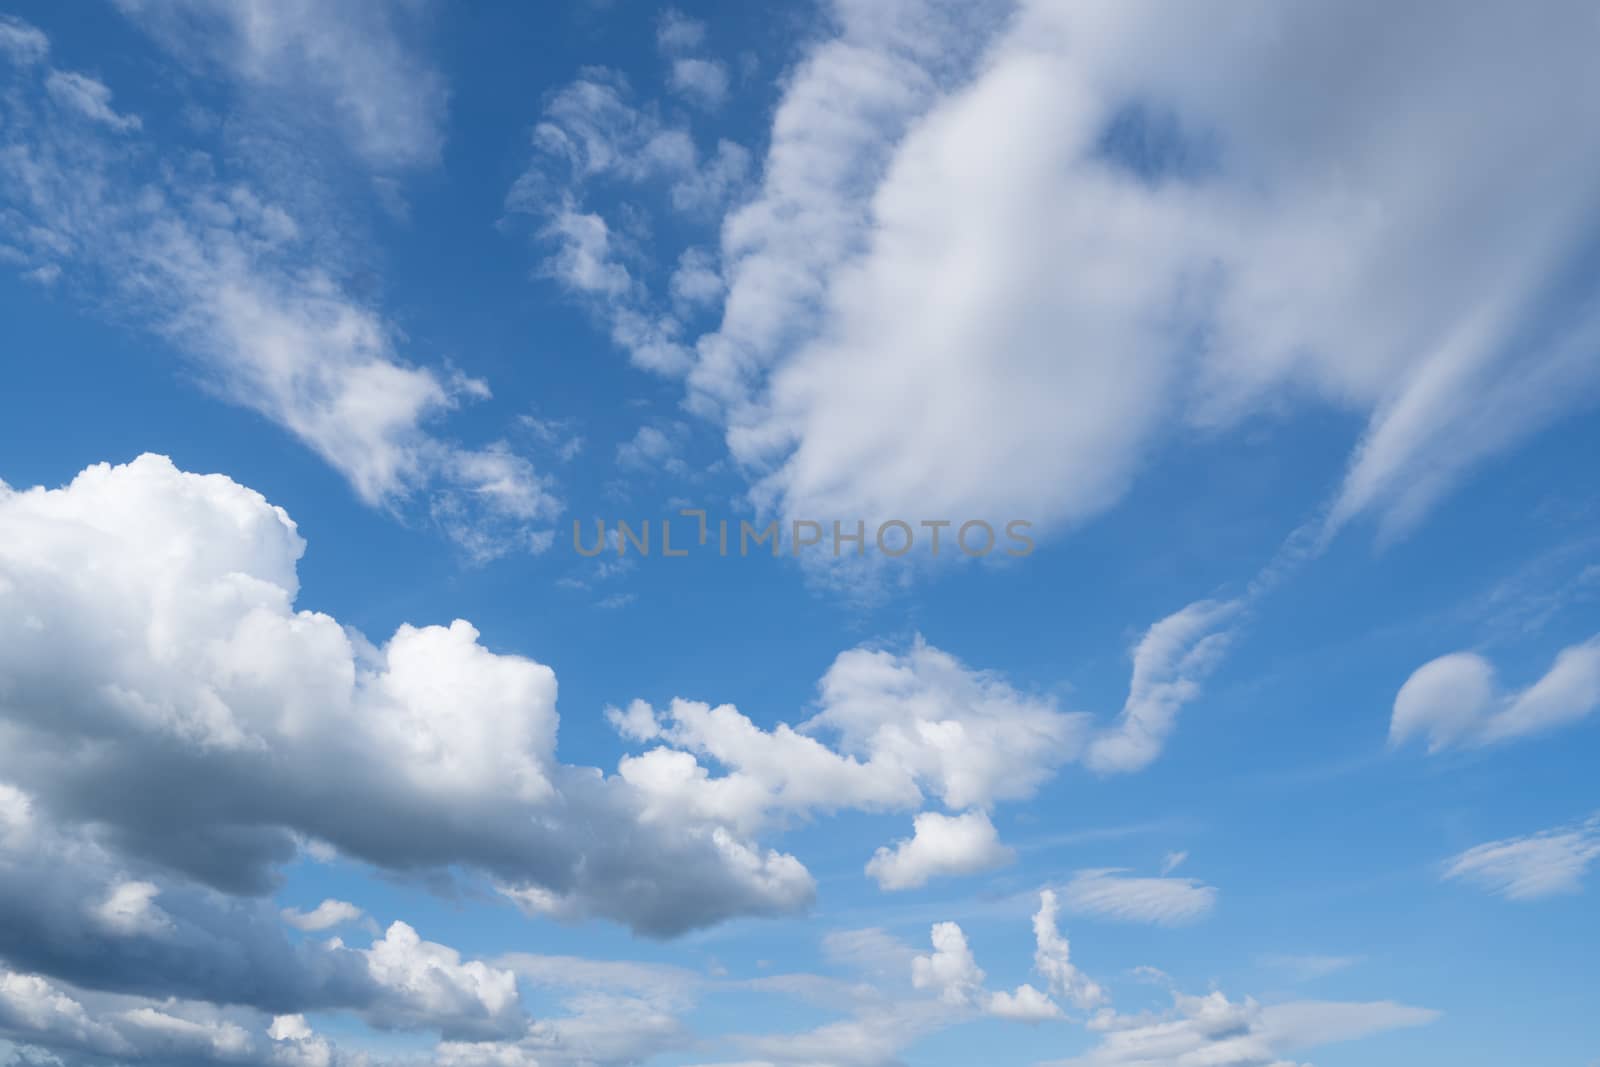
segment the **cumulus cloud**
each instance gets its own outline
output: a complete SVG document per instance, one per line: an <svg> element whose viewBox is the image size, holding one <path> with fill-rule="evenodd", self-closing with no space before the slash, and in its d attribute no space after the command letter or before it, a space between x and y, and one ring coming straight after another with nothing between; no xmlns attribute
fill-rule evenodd
<svg viewBox="0 0 1600 1067"><path fill-rule="evenodd" d="M1057 919L1059 904L1054 890L1041 891L1040 906L1033 919L1036 946L1034 965L1036 972L1045 979L1051 991L1083 1011L1094 1011L1107 1003L1108 996L1100 985L1082 972L1071 962L1069 941L1060 932Z"/></svg>
<svg viewBox="0 0 1600 1067"><path fill-rule="evenodd" d="M451 947L424 940L406 923L396 921L365 953L370 975L386 994L375 1002L376 1024L401 1029L424 1023L458 1035L478 1030L492 1033L516 1030L523 1021L514 972L475 960L463 962L459 953Z"/></svg>
<svg viewBox="0 0 1600 1067"><path fill-rule="evenodd" d="M1600 855L1600 814L1575 825L1478 845L1454 857L1446 865L1445 878L1469 882L1512 900L1532 900L1558 895L1578 893L1589 867Z"/></svg>
<svg viewBox="0 0 1600 1067"><path fill-rule="evenodd" d="M936 924L931 931L934 953L917 956L912 962L913 987L936 994L944 1004L1018 1022L1037 1023L1065 1017L1062 1009L1048 994L1052 992L1085 1013L1105 1009L1109 999L1103 988L1071 964L1069 944L1056 925L1056 895L1048 890L1041 893L1040 906L1033 919L1036 947L1033 970L1045 980L1049 993L1024 982L1013 990L987 991L984 987L986 975L976 962L960 925L951 922Z"/></svg>
<svg viewBox="0 0 1600 1067"><path fill-rule="evenodd" d="M1060 711L1052 698L1022 693L991 672L969 669L952 656L919 640L904 654L860 648L839 655L820 683L821 711L803 727L809 733L836 732L843 751L907 768L950 808L987 807L999 801L1026 798L1080 750L1087 716Z"/></svg>
<svg viewBox="0 0 1600 1067"><path fill-rule="evenodd" d="M309 911L300 911L291 908L285 909L280 913L284 921L295 928L305 932L323 931L362 918L365 914L362 909L351 903L330 898L323 901L315 908Z"/></svg>
<svg viewBox="0 0 1600 1067"><path fill-rule="evenodd" d="M925 812L915 816L913 837L896 841L892 847L879 848L866 867L866 872L885 890L919 888L935 877L972 874L1002 866L1014 860L1014 852L1002 844L992 823L983 811L971 811L958 816L947 816L934 812Z"/></svg>
<svg viewBox="0 0 1600 1067"><path fill-rule="evenodd" d="M1218 894L1216 889L1191 878L1138 877L1117 868L1079 871L1060 891L1060 900L1065 907L1074 913L1119 921L1172 926L1194 922L1211 913L1215 906Z"/></svg>
<svg viewBox="0 0 1600 1067"><path fill-rule="evenodd" d="M915 810L930 796L963 815L924 813L916 817L914 836L878 853L867 869L886 888L908 888L940 874L970 873L1006 862L1011 852L999 842L986 810L1000 802L1028 798L1061 766L1079 753L1088 716L1060 711L1053 698L1022 693L994 674L970 668L918 638L904 654L861 648L841 653L819 684L821 709L797 728L784 723L763 730L735 707L675 699L661 712L639 700L607 716L624 737L653 744L647 752L622 759L618 774L648 800L649 818L691 818L747 833L777 818L851 809L875 811ZM702 758L725 770L716 776Z"/></svg>
<svg viewBox="0 0 1600 1067"><path fill-rule="evenodd" d="M911 888L937 875L972 873L1008 862L1010 851L999 841L988 812L997 804L1028 799L1063 766L1078 760L1101 772L1137 771L1156 758L1171 731L1179 708L1199 694L1201 681L1224 647L1237 605L1199 602L1152 626L1136 650L1128 700L1117 719L1096 731L1088 713L1063 711L1052 696L1024 693L993 672L972 668L918 637L903 653L864 647L840 653L819 683L819 709L796 728L785 723L763 730L736 707L676 699L659 711L641 700L606 712L608 720L626 738L652 746L646 752L622 759L618 774L648 799L650 817L693 818L747 833L780 817L852 809L876 811L913 810L931 797L957 814L926 812L916 817L913 836L877 851L866 871L886 889Z"/></svg>
<svg viewBox="0 0 1600 1067"><path fill-rule="evenodd" d="M0 1032L15 1063L85 1064L111 1062L122 1064L182 1064L200 1067L365 1067L373 1063L370 1057L338 1047L314 1031L300 1014L275 1017L269 1023L255 1011L221 1009L203 1002L101 996L43 978L0 969Z"/></svg>
<svg viewBox="0 0 1600 1067"><path fill-rule="evenodd" d="M1061 1017L1061 1010L1049 997L1031 985L1025 983L1012 992L998 991L991 994L987 1004L988 1013L997 1017L1025 1023L1037 1023Z"/></svg>
<svg viewBox="0 0 1600 1067"><path fill-rule="evenodd" d="M90 917L104 927L115 933L124 935L159 934L172 928L172 922L154 901L160 892L160 887L150 882L132 881L115 884L105 899L93 909Z"/></svg>
<svg viewBox="0 0 1600 1067"><path fill-rule="evenodd" d="M1463 652L1442 656L1418 668L1400 689L1394 703L1390 729L1390 744L1400 745L1418 736L1426 736L1430 752L1461 745L1491 745L1557 729L1583 719L1600 706L1600 635L1562 650L1544 676L1522 690L1506 693L1498 688L1493 665L1477 653Z"/></svg>
<svg viewBox="0 0 1600 1067"><path fill-rule="evenodd" d="M936 993L943 1002L954 1007L966 1007L977 1001L986 975L976 963L961 927L956 923L944 922L933 925L931 936L934 952L913 959L912 980L915 988Z"/></svg>
<svg viewBox="0 0 1600 1067"><path fill-rule="evenodd" d="M287 514L226 477L185 474L161 457L145 456L125 466L92 466L63 489L0 490L0 675L8 682L0 698L0 774L54 816L96 823L121 853L235 894L262 892L301 837L327 841L342 853L392 870L416 872L464 864L528 892L546 913L606 915L650 933L674 933L732 915L790 911L810 901L813 882L799 862L721 830L648 817L641 796L627 781L555 760L556 682L550 669L525 657L488 652L469 623L401 628L384 644L375 646L324 614L293 610L302 542ZM199 801L213 792L226 804Z"/></svg>

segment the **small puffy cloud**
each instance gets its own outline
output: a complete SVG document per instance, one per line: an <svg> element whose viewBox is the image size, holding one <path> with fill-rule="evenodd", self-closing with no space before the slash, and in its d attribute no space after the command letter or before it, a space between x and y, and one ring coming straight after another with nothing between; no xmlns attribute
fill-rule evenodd
<svg viewBox="0 0 1600 1067"><path fill-rule="evenodd" d="M1023 984L1013 992L998 991L991 994L986 1004L986 1011L994 1016L1014 1021L1034 1023L1060 1018L1063 1012L1048 996L1029 984Z"/></svg>
<svg viewBox="0 0 1600 1067"><path fill-rule="evenodd" d="M716 300L725 289L725 284L713 255L703 248L691 247L682 253L670 281L670 288L673 298L680 303L691 306L706 305Z"/></svg>
<svg viewBox="0 0 1600 1067"><path fill-rule="evenodd" d="M987 991L984 987L986 975L976 962L961 927L956 923L944 922L933 925L931 932L933 953L916 956L912 961L912 980L914 988L936 994L941 1003L955 1009L972 1010L1012 1021L1035 1023L1063 1017L1061 1009L1046 993L1026 983L1011 991ZM1070 983L1063 983L1061 967L1040 970L1056 987L1070 995L1076 995L1082 988L1080 975ZM1056 937L1056 944L1040 943L1041 955L1047 951L1057 956L1060 964L1065 965L1065 942ZM1099 1003L1098 988L1088 983L1096 992L1095 1004Z"/></svg>
<svg viewBox="0 0 1600 1067"><path fill-rule="evenodd" d="M364 911L353 904L330 898L323 901L315 908L309 911L300 911L290 908L283 909L280 914L285 922L297 929L307 932L323 931L339 925L356 921L364 916Z"/></svg>
<svg viewBox="0 0 1600 1067"><path fill-rule="evenodd" d="M745 830L759 826L776 814L850 809L893 810L915 807L922 798L912 774L890 760L874 758L862 760L840 753L784 723L765 731L731 705L713 706L675 698L662 713L649 713L660 725L659 740L667 743L621 761L618 774L646 799L648 818L690 817ZM646 732L645 712L631 704L627 722ZM713 777L696 757L703 756L728 769L726 774Z"/></svg>
<svg viewBox="0 0 1600 1067"><path fill-rule="evenodd" d="M653 708L644 701L635 699L624 709L609 706L605 712L606 719L620 735L630 740L644 742L653 740L661 735L661 727Z"/></svg>
<svg viewBox="0 0 1600 1067"><path fill-rule="evenodd" d="M915 988L936 993L943 1002L953 1007L964 1007L974 1004L982 991L985 973L976 963L961 927L957 923L944 922L933 925L931 939L934 950L931 954L917 956L912 963L912 980Z"/></svg>
<svg viewBox="0 0 1600 1067"><path fill-rule="evenodd" d="M879 848L866 867L866 873L886 891L921 887L934 877L972 874L1002 866L1014 860L1014 851L1001 843L995 828L987 815L980 810L952 816L926 811L914 817L914 837L899 840L891 847Z"/></svg>
<svg viewBox="0 0 1600 1067"><path fill-rule="evenodd" d="M149 881L129 881L115 885L108 896L93 911L92 918L106 929L120 935L158 935L174 928L171 920L154 902L161 888Z"/></svg>
<svg viewBox="0 0 1600 1067"><path fill-rule="evenodd" d="M660 49L669 55L697 49L704 43L707 33L707 26L702 20L696 19L675 8L669 8L660 15L657 26L657 42Z"/></svg>
<svg viewBox="0 0 1600 1067"><path fill-rule="evenodd" d="M1477 653L1463 652L1442 656L1418 668L1400 689L1394 703L1390 729L1390 744L1400 745L1418 736L1426 736L1430 753L1458 745L1490 745L1554 730L1585 718L1600 706L1600 635L1562 650L1544 676L1522 690L1506 693L1498 690L1493 665Z"/></svg>
<svg viewBox="0 0 1600 1067"><path fill-rule="evenodd" d="M820 683L822 710L803 728L809 733L836 732L843 751L904 767L950 808L987 807L999 801L1029 798L1046 779L1080 752L1087 716L1060 711L1052 698L1022 693L991 672L970 669L952 656L918 639L904 655L858 648L840 655Z"/></svg>
<svg viewBox="0 0 1600 1067"><path fill-rule="evenodd" d="M1060 891L1060 902L1073 913L1118 921L1173 926L1194 922L1211 913L1215 906L1218 894L1216 889L1191 878L1138 877L1119 869L1080 870Z"/></svg>
<svg viewBox="0 0 1600 1067"><path fill-rule="evenodd" d="M719 61L698 57L684 57L672 61L669 82L673 89L709 110L716 110L726 102L729 89L729 77L726 65Z"/></svg>
<svg viewBox="0 0 1600 1067"><path fill-rule="evenodd" d="M1046 981L1051 991L1083 1011L1092 1011L1103 1006L1109 999L1102 987L1071 963L1069 941L1060 933L1057 921L1058 901L1054 891L1046 890L1041 893L1040 906L1033 918L1036 947L1033 967Z"/></svg>
<svg viewBox="0 0 1600 1067"><path fill-rule="evenodd" d="M645 425L640 427L633 437L618 446L616 456L617 466L637 471L662 471L675 474L684 474L688 469L681 455L688 433L688 427L682 423L669 423L662 425Z"/></svg>
<svg viewBox="0 0 1600 1067"><path fill-rule="evenodd" d="M365 952L371 977L388 995L378 1002L376 1024L406 1028L420 1024L440 1027L449 1033L508 1032L518 1029L522 1019L514 972L475 960L463 962L457 951L445 945L424 941L410 925L397 921Z"/></svg>
<svg viewBox="0 0 1600 1067"><path fill-rule="evenodd" d="M1600 814L1575 825L1483 844L1467 850L1447 862L1445 878L1465 881L1512 900L1531 900L1579 892L1588 869L1600 855Z"/></svg>

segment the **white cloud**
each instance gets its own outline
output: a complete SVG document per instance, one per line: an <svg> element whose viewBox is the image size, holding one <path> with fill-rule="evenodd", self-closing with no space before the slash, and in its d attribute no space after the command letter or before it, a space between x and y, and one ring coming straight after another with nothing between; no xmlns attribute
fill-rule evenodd
<svg viewBox="0 0 1600 1067"><path fill-rule="evenodd" d="M1120 921L1172 926L1190 923L1209 915L1215 906L1218 894L1216 889L1191 878L1137 877L1116 868L1079 871L1060 891L1060 899L1067 909L1075 913Z"/></svg>
<svg viewBox="0 0 1600 1067"><path fill-rule="evenodd" d="M1479 845L1452 858L1447 864L1445 878L1467 881L1512 900L1532 900L1558 895L1579 893L1588 869L1600 855L1600 814L1575 825Z"/></svg>
<svg viewBox="0 0 1600 1067"><path fill-rule="evenodd" d="M1455 745L1490 745L1560 728L1586 717L1600 706L1600 635L1562 650L1544 676L1521 691L1502 693L1497 688L1493 666L1477 653L1463 652L1442 656L1417 669L1400 689L1394 703L1390 729L1390 744L1400 745L1418 735L1426 735L1430 753Z"/></svg>
<svg viewBox="0 0 1600 1067"><path fill-rule="evenodd" d="M706 983L702 975L670 965L513 953L495 961L541 991L559 998L562 1012L550 1011L520 1036L509 1041L448 1042L437 1050L437 1063L462 1067L496 1067L506 1064L546 1067L616 1067L643 1062L658 1054L687 1046L692 1038L680 1018L694 1006Z"/></svg>
<svg viewBox="0 0 1600 1067"><path fill-rule="evenodd" d="M662 715L650 714L660 725L659 737L677 748L661 746L619 762L619 776L647 799L646 817L672 819L691 817L749 832L780 812L836 811L842 809L894 810L915 807L922 797L911 774L892 761L874 758L863 761L838 754L820 742L782 723L770 731L762 730L730 704L717 707L676 698ZM621 726L646 730L645 715L635 704ZM729 770L713 778L695 756L703 754Z"/></svg>
<svg viewBox="0 0 1600 1067"><path fill-rule="evenodd" d="M93 911L92 918L105 928L119 935L159 935L174 928L171 920L154 901L160 892L160 887L151 882L141 881L127 881L115 885L108 896Z"/></svg>
<svg viewBox="0 0 1600 1067"><path fill-rule="evenodd" d="M690 17L680 10L668 7L659 18L657 28L657 46L666 54L671 55L698 48L704 43L708 30L704 21Z"/></svg>
<svg viewBox="0 0 1600 1067"><path fill-rule="evenodd" d="M1014 992L998 991L991 994L986 1007L988 1013L997 1017L1027 1023L1035 1023L1060 1018L1062 1014L1059 1007L1047 996L1029 984L1022 984Z"/></svg>
<svg viewBox="0 0 1600 1067"><path fill-rule="evenodd" d="M820 711L797 728L784 724L763 730L737 709L675 698L662 713L637 700L624 711L610 709L607 717L624 736L657 744L647 752L622 759L618 774L647 800L646 817L699 820L747 834L777 817L853 809L876 811L916 810L931 795L953 810L976 809L955 817L929 812L917 817L914 837L874 856L868 871L887 888L905 888L938 874L968 873L1002 863L1011 853L997 841L985 809L1001 801L1025 799L1080 750L1086 716L1061 712L1051 698L1023 694L992 673L974 670L918 639L904 655L858 648L841 654L821 681ZM727 770L714 777L701 756Z"/></svg>
<svg viewBox="0 0 1600 1067"><path fill-rule="evenodd" d="M323 931L336 926L356 921L364 916L364 911L352 903L329 898L310 911L300 911L290 908L283 909L280 914L285 922L299 930L307 932Z"/></svg>
<svg viewBox="0 0 1600 1067"><path fill-rule="evenodd" d="M985 972L977 965L960 925L947 922L932 927L933 953L916 957L912 962L913 988L935 993L943 1003L953 1008L978 1010L987 1015L1025 1023L1037 1023L1065 1017L1061 1008L1048 994L1025 982L1012 991L985 991ZM1035 970L1045 979L1049 989L1085 1012L1103 1008L1109 1000L1101 987L1070 964L1068 942L1060 935L1055 922L1056 904L1054 894L1045 890L1033 922L1036 939Z"/></svg>
<svg viewBox="0 0 1600 1067"><path fill-rule="evenodd" d="M44 33L25 21L11 16L0 15L0 51L14 62L20 65L36 63L44 59L49 53L49 39Z"/></svg>
<svg viewBox="0 0 1600 1067"><path fill-rule="evenodd" d="M642 279L650 270L637 213L603 214L590 203L594 188L631 188L651 182L665 182L674 211L697 217L718 211L743 186L750 163L748 151L725 139L703 156L687 126L663 119L655 108L635 107L626 78L606 69L588 68L551 97L533 131L533 159L506 195L506 211L534 219L537 241L546 254L541 269L594 311L612 339L639 367L665 374L681 374L690 361L679 317L659 306ZM685 277L690 293L704 285L703 277Z"/></svg>
<svg viewBox="0 0 1600 1067"><path fill-rule="evenodd" d="M619 445L616 452L616 462L619 467L644 471L658 470L676 474L686 473L688 468L681 455L689 429L684 423L669 423L665 427L654 425L642 425L632 438Z"/></svg>
<svg viewBox="0 0 1600 1067"><path fill-rule="evenodd" d="M56 70L50 73L45 80L46 89L57 102L73 109L92 121L105 125L117 131L139 130L143 124L138 116L118 114L111 106L112 90L97 80L81 73Z"/></svg>
<svg viewBox="0 0 1600 1067"><path fill-rule="evenodd" d="M720 298L726 288L713 255L703 248L691 247L683 252L671 278L670 287L673 299L681 304L693 306L711 303Z"/></svg>
<svg viewBox="0 0 1600 1067"><path fill-rule="evenodd" d="M6 95L5 151L0 152L0 204L27 220L27 256L43 270L67 268L107 285L105 301L188 356L205 387L283 428L340 472L369 505L396 508L420 496L437 522L475 558L538 548L560 506L547 479L502 444L470 449L435 433L432 424L463 404L490 395L486 383L456 373L413 365L398 352L398 330L377 311L351 296L332 273L317 265L315 234L248 183L210 178L208 169L158 166L152 157L171 150L121 134L108 136L104 116L88 115L80 122L56 122L31 102L40 87L24 79L23 91ZM97 97L84 81L64 81L57 71L45 85L81 101Z"/></svg>
<svg viewBox="0 0 1600 1067"><path fill-rule="evenodd" d="M814 884L798 861L702 823L646 814L647 800L625 780L556 761L555 674L534 660L486 650L472 625L402 626L380 647L324 614L293 610L302 542L287 514L226 477L183 474L162 457L144 456L126 466L92 466L63 489L0 490L0 726L0 776L42 804L97 824L125 854L231 892L259 892L304 837L330 842L344 855L403 872L463 866L545 894L546 910L564 915L605 915L653 933L673 933L735 914L786 912L808 904ZM192 783L182 797L149 785L179 780ZM227 804L204 801L208 788L227 792Z"/></svg>
<svg viewBox="0 0 1600 1067"><path fill-rule="evenodd" d="M969 873L997 866L1011 854L996 838L987 812L999 803L1030 798L1062 766L1089 754L1089 766L1105 771L1139 769L1158 755L1180 705L1193 698L1227 635L1215 629L1234 607L1203 602L1153 626L1136 651L1129 700L1120 718L1094 735L1087 714L1061 711L1053 697L1021 692L993 672L973 669L918 637L903 654L861 647L840 654L819 683L820 708L800 725L762 729L736 708L675 699L661 712L640 700L606 715L621 735L656 747L621 761L619 774L646 798L650 818L692 818L748 833L780 816L855 809L875 811L915 810L930 796L961 816L927 812L917 818L914 836L878 851L867 869L886 888L908 888L939 874ZM727 770L715 776L703 757Z"/></svg>
<svg viewBox="0 0 1600 1067"><path fill-rule="evenodd" d="M1002 866L1014 860L1014 852L1000 842L997 832L986 814L980 810L953 817L926 811L914 817L914 837L895 841L892 847L879 848L866 867L866 874L887 891L921 887L934 877L975 874Z"/></svg>
<svg viewBox="0 0 1600 1067"><path fill-rule="evenodd" d="M1046 981L1050 990L1083 1011L1093 1011L1107 1004L1108 997L1103 988L1071 963L1069 942L1060 932L1057 924L1058 900L1054 891L1046 890L1041 893L1040 906L1033 918L1036 945L1034 968Z"/></svg>
<svg viewBox="0 0 1600 1067"><path fill-rule="evenodd" d="M1296 1002L1264 1007L1250 999L1231 1001L1221 992L1213 992L1203 997L1175 993L1173 1010L1162 1015L1108 1016L1096 1020L1093 1028L1102 1033L1098 1044L1083 1056L1058 1061L1058 1067L1157 1067L1161 1065L1204 1065L1208 1067L1296 1067L1285 1055L1297 1049L1359 1038L1395 1029L1426 1025L1439 1017L1437 1012L1387 1002L1365 1003Z"/></svg>
<svg viewBox="0 0 1600 1067"><path fill-rule="evenodd" d="M821 681L821 711L802 728L808 733L837 732L843 752L902 767L914 774L950 808L988 807L999 801L1025 799L1080 750L1087 716L1059 711L1053 698L1022 693L991 672L970 669L948 654L918 639L904 655L861 648L840 654Z"/></svg>
<svg viewBox="0 0 1600 1067"><path fill-rule="evenodd" d="M1148 2L1095 7L1028 2L992 37L951 19L945 4L864 5L840 0L838 36L812 49L790 78L774 119L761 192L724 221L722 257L729 288L719 328L695 341L690 403L725 417L734 456L763 472L757 497L784 515L868 518L937 514L1062 526L1094 517L1116 502L1175 425L1224 431L1255 415L1308 404L1353 414L1367 423L1327 517L1328 530L1368 513L1402 531L1479 462L1594 398L1600 316L1587 307L1552 307L1595 214L1585 175L1600 161L1596 73L1586 46L1593 15L1582 2L1560 3L1536 20L1485 9L1466 19L1446 3L1349 18L1313 4L1236 6L1223 18ZM1328 69L1373 66L1359 93L1283 91L1285 74L1313 63ZM1527 157L1559 141L1550 169L1500 174L1499 160ZM960 55L976 39L990 43L971 80ZM1428 43L1420 63L1406 42ZM1203 51L1174 44L1205 38Z"/></svg>
<svg viewBox="0 0 1600 1067"><path fill-rule="evenodd" d="M1200 601L1192 604L1150 626L1133 654L1133 671L1126 702L1116 723L1098 734L1089 747L1086 763L1102 773L1135 771L1156 759L1175 725L1180 707L1198 697L1202 680L1216 664L1232 636L1224 626L1238 615L1239 602Z"/></svg>
<svg viewBox="0 0 1600 1067"><path fill-rule="evenodd" d="M934 952L916 957L912 966L912 980L915 988L935 993L945 1003L953 1007L966 1007L975 1003L982 991L985 973L976 963L960 926L949 921L933 925L931 936Z"/></svg>
<svg viewBox="0 0 1600 1067"><path fill-rule="evenodd" d="M377 167L405 167L436 162L442 147L447 95L445 81L410 42L405 20L411 6L388 7L351 0L247 0L116 0L119 9L182 58L221 72L245 91L290 104L298 121L327 121L365 162Z"/></svg>
<svg viewBox="0 0 1600 1067"><path fill-rule="evenodd" d="M107 1054L121 1054L132 1050L129 1043L105 1022L92 1018L81 1003L56 985L38 976L21 974L0 967L0 1027L11 1033L27 1034L36 1040L47 1039L54 1043L66 1041Z"/></svg>
<svg viewBox="0 0 1600 1067"><path fill-rule="evenodd" d="M696 57L685 57L672 60L670 82L673 89L709 110L716 110L726 102L729 89L729 76L726 66L719 61Z"/></svg>
<svg viewBox="0 0 1600 1067"><path fill-rule="evenodd" d="M414 1020L426 1020L428 1025L451 1027L451 1020L484 1021L501 1028L514 1029L522 1018L514 974L510 970L492 967L479 960L462 962L459 952L447 946L422 940L413 928L403 922L396 922L365 953L372 978L391 995L381 1001L379 1024L403 1025Z"/></svg>

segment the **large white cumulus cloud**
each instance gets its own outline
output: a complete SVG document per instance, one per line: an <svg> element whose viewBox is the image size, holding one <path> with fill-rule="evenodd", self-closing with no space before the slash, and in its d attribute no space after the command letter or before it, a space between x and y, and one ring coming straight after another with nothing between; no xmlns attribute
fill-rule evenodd
<svg viewBox="0 0 1600 1067"><path fill-rule="evenodd" d="M459 864L486 872L505 885L535 889L567 915L605 915L651 933L669 934L734 915L789 911L810 902L813 882L798 861L708 829L640 819L640 800L626 782L556 761L556 680L549 668L523 657L491 653L468 623L401 628L379 647L324 614L295 610L296 562L305 547L287 514L226 477L184 474L162 457L144 456L125 466L93 466L62 489L0 490L0 779L21 788L50 819L91 826L119 854L232 893L260 892L303 836L391 870L425 870Z"/></svg>

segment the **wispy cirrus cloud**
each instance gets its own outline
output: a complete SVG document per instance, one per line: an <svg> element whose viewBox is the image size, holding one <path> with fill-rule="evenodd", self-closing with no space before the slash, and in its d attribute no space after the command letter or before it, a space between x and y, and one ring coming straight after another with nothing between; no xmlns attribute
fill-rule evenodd
<svg viewBox="0 0 1600 1067"><path fill-rule="evenodd" d="M1511 900L1528 901L1581 892L1588 869L1600 856L1600 814L1576 824L1479 845L1460 853L1447 862L1444 873L1446 879L1464 881Z"/></svg>
<svg viewBox="0 0 1600 1067"><path fill-rule="evenodd" d="M379 310L349 294L336 272L320 265L313 226L258 190L248 175L222 178L208 156L190 156L187 168L162 162L173 147L138 138L139 123L113 109L111 91L96 80L36 63L11 71L13 90L0 105L7 119L0 154L0 205L30 269L72 273L117 318L157 334L186 356L203 384L227 401L255 412L293 436L341 473L364 502L399 512L415 506L480 561L510 551L538 551L550 543L549 525L561 508L550 479L504 441L468 447L439 432L437 425L458 408L489 396L488 384L446 366L421 366L400 353L400 332Z"/></svg>
<svg viewBox="0 0 1600 1067"><path fill-rule="evenodd" d="M1219 895L1217 889L1192 878L1140 877L1121 869L1106 868L1080 871L1059 890L1060 900L1065 909L1076 914L1119 921L1169 926L1185 925L1202 919L1214 910Z"/></svg>

